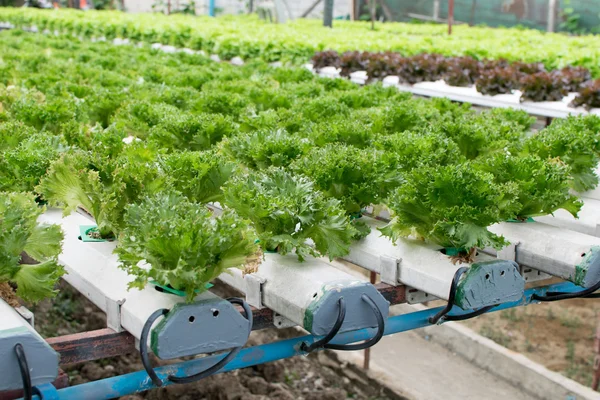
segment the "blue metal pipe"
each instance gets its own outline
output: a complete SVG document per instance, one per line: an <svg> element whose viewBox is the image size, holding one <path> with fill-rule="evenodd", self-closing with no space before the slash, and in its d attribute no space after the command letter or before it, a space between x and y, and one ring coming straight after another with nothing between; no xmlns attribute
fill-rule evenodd
<svg viewBox="0 0 600 400"><path fill-rule="evenodd" d="M45 399L107 400L155 388L152 382L144 370L128 374L57 390L50 384L37 386ZM299 349L302 342L312 343L316 338L311 335L245 348L238 355L219 372L225 372L257 365L303 354ZM209 357L178 363L154 369L165 386L173 383L166 378L172 374L178 376L188 376L204 370L218 362L225 355L215 355ZM391 317L387 319L385 330L385 335L397 333L429 326L428 318L434 315L444 307L440 307ZM522 300L500 305L492 310L497 311L531 303L531 296L535 293L543 295L548 291L575 292L582 289L571 283L563 283L545 287L526 290ZM375 329L363 329L339 334L331 343L346 344L368 339L375 334ZM453 307L451 315L460 315L468 312L457 307ZM34 399L40 400L37 395Z"/></svg>
<svg viewBox="0 0 600 400"><path fill-rule="evenodd" d="M208 1L209 5L208 9L209 13L209 16L214 17L215 15L215 6L216 0L210 0Z"/></svg>

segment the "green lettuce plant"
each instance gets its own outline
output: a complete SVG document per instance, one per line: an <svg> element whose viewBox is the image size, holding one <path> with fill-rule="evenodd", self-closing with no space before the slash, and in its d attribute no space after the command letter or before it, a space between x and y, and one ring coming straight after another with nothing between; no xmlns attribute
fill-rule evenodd
<svg viewBox="0 0 600 400"><path fill-rule="evenodd" d="M405 175L405 183L392 192L386 204L392 212L392 221L380 231L394 242L401 237L413 235L427 239L445 248L457 249L468 257L473 254L473 248L493 247L499 250L507 244L504 238L490 232L487 227L493 224L514 218L520 207L517 195L517 186L514 182L497 183L492 174L477 169L469 162L463 164L443 166L426 166L417 168Z"/></svg>
<svg viewBox="0 0 600 400"><path fill-rule="evenodd" d="M294 251L301 261L310 256L327 256L331 259L347 254L352 237L356 233L338 200L327 198L314 188L314 183L307 178L299 175L294 175L280 168L271 168L258 172L251 172L233 177L224 187L225 205L235 210L240 216L251 221L257 232L262 248L267 251L276 251L283 255ZM315 245L313 246L306 242L310 239Z"/></svg>
<svg viewBox="0 0 600 400"><path fill-rule="evenodd" d="M122 268L135 277L129 287L143 289L149 279L185 292L187 301L191 303L198 291L205 290L206 285L229 268L242 267L251 262L256 263L258 247L255 234L248 224L232 211L227 209L221 216L213 217L210 211L201 204L191 202L176 192L162 193L143 199L140 203L127 205L125 216L125 224L115 251L122 263ZM147 266L141 264L142 260L146 262Z"/></svg>
<svg viewBox="0 0 600 400"><path fill-rule="evenodd" d="M58 280L65 272L62 267L57 264L57 257L61 251L61 243L63 239L63 234L59 226L55 225L40 224L36 221L45 209L37 205L33 195L24 193L6 192L0 192L0 282L8 282L16 286L16 294L24 300L36 302L55 295L54 287ZM24 257L32 259L38 263L26 263Z"/></svg>

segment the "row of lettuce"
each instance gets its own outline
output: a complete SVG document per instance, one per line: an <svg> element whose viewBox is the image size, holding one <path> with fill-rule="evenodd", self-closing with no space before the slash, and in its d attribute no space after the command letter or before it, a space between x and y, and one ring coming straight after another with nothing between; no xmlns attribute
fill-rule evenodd
<svg viewBox="0 0 600 400"><path fill-rule="evenodd" d="M328 66L340 69L341 76L348 76L357 71L366 71L370 80L379 80L387 76L398 76L401 83L413 84L421 82L444 80L450 86L474 86L480 93L489 95L510 94L515 90L522 91L521 100L536 101L561 101L571 92L579 93L570 104L575 107L584 106L589 109L600 106L600 80L592 80L588 68L567 66L559 70L547 71L543 63L510 62L506 59L490 60L479 60L470 56L447 57L437 54L423 54L405 57L395 52L371 52L348 51L341 54L333 50L326 50L315 54L312 58L313 67L318 70Z"/></svg>
<svg viewBox="0 0 600 400"><path fill-rule="evenodd" d="M0 8L0 22L8 22L21 27L35 26L41 30L57 31L86 37L127 38L136 41L165 44L195 49L217 54L225 60L240 55L244 60L259 58L268 62L284 60L305 63L315 52L330 49L341 51L393 51L408 56L425 53L449 56L471 56L477 59L507 59L511 61L542 62L548 70L560 69L569 65L589 68L594 77L600 77L600 38L596 36L582 36L572 37L567 35L541 32L534 30L456 26L451 36L447 35L445 26L437 24L415 24L395 23L377 24L377 30L371 30L368 22L336 21L333 29L323 27L321 21L301 19L278 25L264 22L252 16L231 16L215 18L180 15L167 16L159 14L129 14L112 11L87 12L83 13L76 10L45 10Z"/></svg>
<svg viewBox="0 0 600 400"><path fill-rule="evenodd" d="M507 220L522 221L563 208L576 215L582 204L572 193L591 189L599 183L594 171L600 157L600 117L557 119L547 129L531 134L533 119L519 110L499 109L481 113L444 99L424 100L377 84L361 87L343 79L319 78L303 68L275 68L258 61L239 67L213 62L199 54L173 53L10 31L0 34L0 281L11 281L23 299L35 301L52 294L54 281L63 273L55 259L60 250L61 229L35 224L44 204L61 207L67 215L79 207L93 215L98 228L89 234L96 239L116 240L119 259L133 278L132 287L143 287L149 278L186 292L189 299L226 268L236 266L255 266L264 252L295 253L301 261L310 256L341 257L370 230L361 220L361 210L372 204L390 209L393 219L381 232L393 240L411 235L458 251L465 261L476 247L503 247L507 240L488 231L487 226ZM219 202L225 211L219 217L206 206L211 202ZM41 264L24 264L23 253L32 257Z"/></svg>

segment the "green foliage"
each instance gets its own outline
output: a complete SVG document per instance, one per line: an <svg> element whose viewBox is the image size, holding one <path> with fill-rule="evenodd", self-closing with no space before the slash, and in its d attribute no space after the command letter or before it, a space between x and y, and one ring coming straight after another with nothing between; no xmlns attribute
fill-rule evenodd
<svg viewBox="0 0 600 400"><path fill-rule="evenodd" d="M453 164L463 161L463 157L457 144L443 134L436 132L412 132L408 131L380 137L375 141L374 146L383 151L381 158L384 165L389 174L394 174L398 171L408 172L414 168L427 165L432 166Z"/></svg>
<svg viewBox="0 0 600 400"><path fill-rule="evenodd" d="M334 199L328 199L315 189L313 183L305 177L287 172L280 168L273 167L262 172L253 172L233 177L224 188L226 205L236 210L238 214L252 222L258 234L262 248L268 251L274 251L285 254L295 251L299 259L303 260L308 256L327 256L331 259L348 254L350 241L355 233L338 201ZM306 243L309 238L314 242L314 248Z"/></svg>
<svg viewBox="0 0 600 400"><path fill-rule="evenodd" d="M29 132L29 136L22 139L18 145L13 148L0 153L0 190L11 191L33 191L35 187L50 165L53 160L57 159L66 148L65 144L61 137L52 135L45 133L33 133ZM15 129L15 136L19 136L19 130ZM9 140L6 144L11 144Z"/></svg>
<svg viewBox="0 0 600 400"><path fill-rule="evenodd" d="M118 157L112 159L80 151L68 153L52 164L47 174L36 189L52 206L62 207L66 216L78 207L82 207L93 216L98 226L98 230L102 238L113 238L123 228L125 207L146 195L153 193L164 187L164 179L159 172L152 153L140 145L131 144L129 149Z"/></svg>
<svg viewBox="0 0 600 400"><path fill-rule="evenodd" d="M440 166L433 167L427 166L414 169L405 176L406 182L391 194L387 204L392 212L393 219L387 226L381 229L382 233L395 241L399 238L415 234L430 240L444 247L451 247L469 250L475 247L483 248L489 246L499 249L507 244L506 240L488 231L488 226L514 217L520 206L517 200L517 188L515 183L495 183L493 175L476 169L469 162L458 165Z"/></svg>
<svg viewBox="0 0 600 400"><path fill-rule="evenodd" d="M572 178L572 188L579 192L583 192L594 188L598 183L598 177L595 173L595 169L598 164L599 158L598 122L600 118L594 116L583 118L570 117L562 120L554 120L550 126L531 137L525 143L524 153L535 154L544 159L553 159L570 167Z"/></svg>
<svg viewBox="0 0 600 400"><path fill-rule="evenodd" d="M263 39L223 42L220 34L231 37L233 32L220 30L200 34L195 19L182 28L180 16L171 16L167 25L159 16L139 16L153 23L145 26L125 15L114 15L115 20L88 20L88 13L67 21L68 11L29 17L31 10L16 10L22 24L34 24L41 29L74 31L85 36L128 37L141 41L155 41L199 49L229 57L240 53L247 63L243 66L215 63L200 54L168 53L135 46L121 46L13 31L0 33L0 185L11 190L41 190L51 204L64 207L67 213L81 205L95 217L103 237L113 237L129 228L125 210L132 204L141 205L150 198L157 204L171 204L154 196L159 192L176 191L197 207L212 200L236 209L258 232L263 249L297 253L301 260L309 255L336 255L346 254L351 239L366 234L368 227L355 218L363 206L383 204L395 211L396 220L387 229L392 237L413 232L445 246L501 245L503 241L487 232L487 225L507 219L549 213L562 206L575 214L579 207L565 185L584 190L596 185L594 173L600 152L600 117L558 119L549 129L530 135L533 119L521 111L499 109L478 113L466 104L458 104L445 99L424 100L378 84L361 87L347 80L319 78L304 69L273 67L250 58L305 60L314 51L312 43L281 42L272 35L266 47L255 45ZM447 64L443 57L426 55L405 60L398 53L388 52L377 55L377 63L366 67L381 74L396 67L421 79L444 74L461 63ZM498 61L462 64L471 69L513 68L515 76L538 73L545 68L540 63ZM559 70L562 77L570 75L568 85L579 85L589 78L589 71L573 67ZM340 59L342 69L364 68L365 53L344 54ZM561 68L563 60L553 59L551 68ZM461 79L473 80L475 72L470 70ZM406 46L406 55L413 54L412 42ZM386 45L398 35L388 34ZM207 26L221 23L211 18ZM428 52L428 45L414 53ZM34 189L45 170L49 172ZM472 53L481 59L490 55Z"/></svg>
<svg viewBox="0 0 600 400"><path fill-rule="evenodd" d="M518 147L525 136L525 132L522 125L522 121L514 122L510 120L504 120L501 118L489 118L487 113L483 113L478 115L471 115L447 121L434 127L457 144L463 156L469 159L474 159L482 155L498 151L502 151L506 148Z"/></svg>
<svg viewBox="0 0 600 400"><path fill-rule="evenodd" d="M292 161L304 154L310 145L309 141L296 135L290 134L281 128L276 130L261 130L250 133L237 136L224 141L222 148L226 154L230 155L233 159L246 166L253 169L265 168L271 166L286 166Z"/></svg>
<svg viewBox="0 0 600 400"><path fill-rule="evenodd" d="M321 148L313 148L303 157L291 165L292 171L301 175L305 175L313 181L316 188L328 197L338 199L347 213L352 214L360 213L361 209L372 204L379 204L385 196L389 185L384 182L383 169L380 160L380 152L369 149L361 149L341 144L331 144Z"/></svg>
<svg viewBox="0 0 600 400"><path fill-rule="evenodd" d="M45 10L2 8L0 12L0 19L21 26L35 25L41 30L48 28L66 33L95 37L104 36L111 39L117 36L150 43L158 42L201 50L209 54L217 53L227 60L238 54L243 59L259 58L268 62L281 60L304 64L318 51L329 49L341 52L358 49L376 52L394 50L401 50L403 55L408 56L426 53L450 56L469 55L477 59L492 59L507 58L511 61L543 62L547 69L559 68L569 64L585 66L593 70L596 76L600 71L597 66L599 39L594 36L571 37L567 35L542 32L529 29L521 29L456 26L451 36L444 35L444 25L427 24L393 23L379 24L377 30L371 30L369 22L336 21L335 29L325 28L318 19L300 19L284 24L271 24L260 20L254 16L233 16L209 19L178 14L167 16L154 13L142 15L123 13L115 11L92 11L82 15L76 10L62 9L58 12L50 13ZM564 28L575 29L579 17L566 8ZM252 39L248 39L248 32L252 32ZM417 63L422 68L425 63Z"/></svg>
<svg viewBox="0 0 600 400"><path fill-rule="evenodd" d="M29 194L19 193L0 192L0 282L11 282L17 284L17 295L24 300L36 302L56 294L54 287L60 277L64 274L64 270L57 263L57 257L61 250L61 243L63 239L63 234L59 226L55 225L38 224L37 220L44 210L37 205L33 196ZM40 263L37 264L22 264L22 257L24 253Z"/></svg>
<svg viewBox="0 0 600 400"><path fill-rule="evenodd" d="M200 204L204 204L211 202L222 201L222 187L234 172L234 164L223 157L214 151L206 151L204 152L177 152L164 157L161 164L168 181L174 188L185 196L192 202Z"/></svg>
<svg viewBox="0 0 600 400"><path fill-rule="evenodd" d="M551 214L558 209L566 209L576 218L583 203L569 192L570 182L570 169L562 163L550 159L544 160L536 156L528 156L518 157L501 154L496 154L480 161L478 168L494 175L496 184L505 184L511 182L516 183L517 195L517 200L521 205L520 210L516 212L517 219L522 220L532 217Z"/></svg>
<svg viewBox="0 0 600 400"><path fill-rule="evenodd" d="M119 238L119 244L115 251L118 255L125 270L137 278L129 285L143 290L149 277L164 285L170 285L175 289L185 291L187 302L193 301L196 291L204 290L206 284L214 279L229 268L242 266L255 256L258 248L255 242L255 235L252 229L232 211L227 210L220 216L213 218L210 211L202 205L190 201L176 192L159 194L147 198L138 204L132 204L127 207L125 228ZM149 269L138 265L143 260L148 263Z"/></svg>
<svg viewBox="0 0 600 400"><path fill-rule="evenodd" d="M150 129L148 139L160 147L176 150L193 150L195 151L206 150L226 136L231 135L235 133L235 125L231 118L218 114L202 114L179 113L164 115L157 124Z"/></svg>
<svg viewBox="0 0 600 400"><path fill-rule="evenodd" d="M308 138L311 142L320 147L330 143L341 143L354 146L361 148L370 147L373 137L372 126L364 121L359 115L351 114L351 117L335 117L321 121L311 125L306 125L301 133Z"/></svg>
<svg viewBox="0 0 600 400"><path fill-rule="evenodd" d="M20 98L11 106L9 110L14 119L22 122L39 130L44 129L52 131L57 129L60 124L72 120L79 120L81 111L77 101L73 98L53 97L47 100L44 95L38 92L31 92Z"/></svg>

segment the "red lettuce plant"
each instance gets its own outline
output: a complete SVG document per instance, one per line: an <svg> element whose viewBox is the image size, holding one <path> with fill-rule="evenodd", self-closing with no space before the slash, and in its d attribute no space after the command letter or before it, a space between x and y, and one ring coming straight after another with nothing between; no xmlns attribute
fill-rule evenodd
<svg viewBox="0 0 600 400"><path fill-rule="evenodd" d="M583 106L587 109L596 108L600 108L600 79L594 81L590 81L585 84L580 88L578 96L571 102L570 106L575 107Z"/></svg>
<svg viewBox="0 0 600 400"><path fill-rule="evenodd" d="M581 89L583 84L592 79L590 71L586 68L582 67L576 67L568 66L558 71L562 77L566 89L570 92L577 92Z"/></svg>
<svg viewBox="0 0 600 400"><path fill-rule="evenodd" d="M483 67L483 63L471 57L465 56L463 57L454 57L446 60L447 65L447 69L443 77L447 84L454 86L468 86L473 85L480 74Z"/></svg>
<svg viewBox="0 0 600 400"><path fill-rule="evenodd" d="M341 76L349 76L350 73L357 71L363 70L367 70L371 53L367 52L351 51L347 51L341 55L340 65L341 69Z"/></svg>
<svg viewBox="0 0 600 400"><path fill-rule="evenodd" d="M515 69L509 67L503 68L497 68L483 71L480 76L475 82L477 90L478 91L483 94L489 95L508 94L518 87L519 75Z"/></svg>
<svg viewBox="0 0 600 400"><path fill-rule="evenodd" d="M528 100L537 102L542 101L559 101L568 94L568 92L559 74L550 72L540 72L533 74L524 76L521 80L520 83L522 94L521 101Z"/></svg>
<svg viewBox="0 0 600 400"><path fill-rule="evenodd" d="M402 81L412 84L427 81L435 81L440 79L446 70L447 67L446 60L443 56L436 54L421 54L416 56L400 59L399 62L398 75Z"/></svg>
<svg viewBox="0 0 600 400"><path fill-rule="evenodd" d="M402 57L398 53L388 52L381 53L374 53L370 54L370 55L367 67L367 73L369 78L374 79L382 78L389 75L393 75L397 72L400 61Z"/></svg>
<svg viewBox="0 0 600 400"><path fill-rule="evenodd" d="M333 66L337 68L340 66L341 60L339 55L337 51L331 50L327 50L325 51L317 52L312 58L311 60L315 69L319 69L330 66Z"/></svg>

